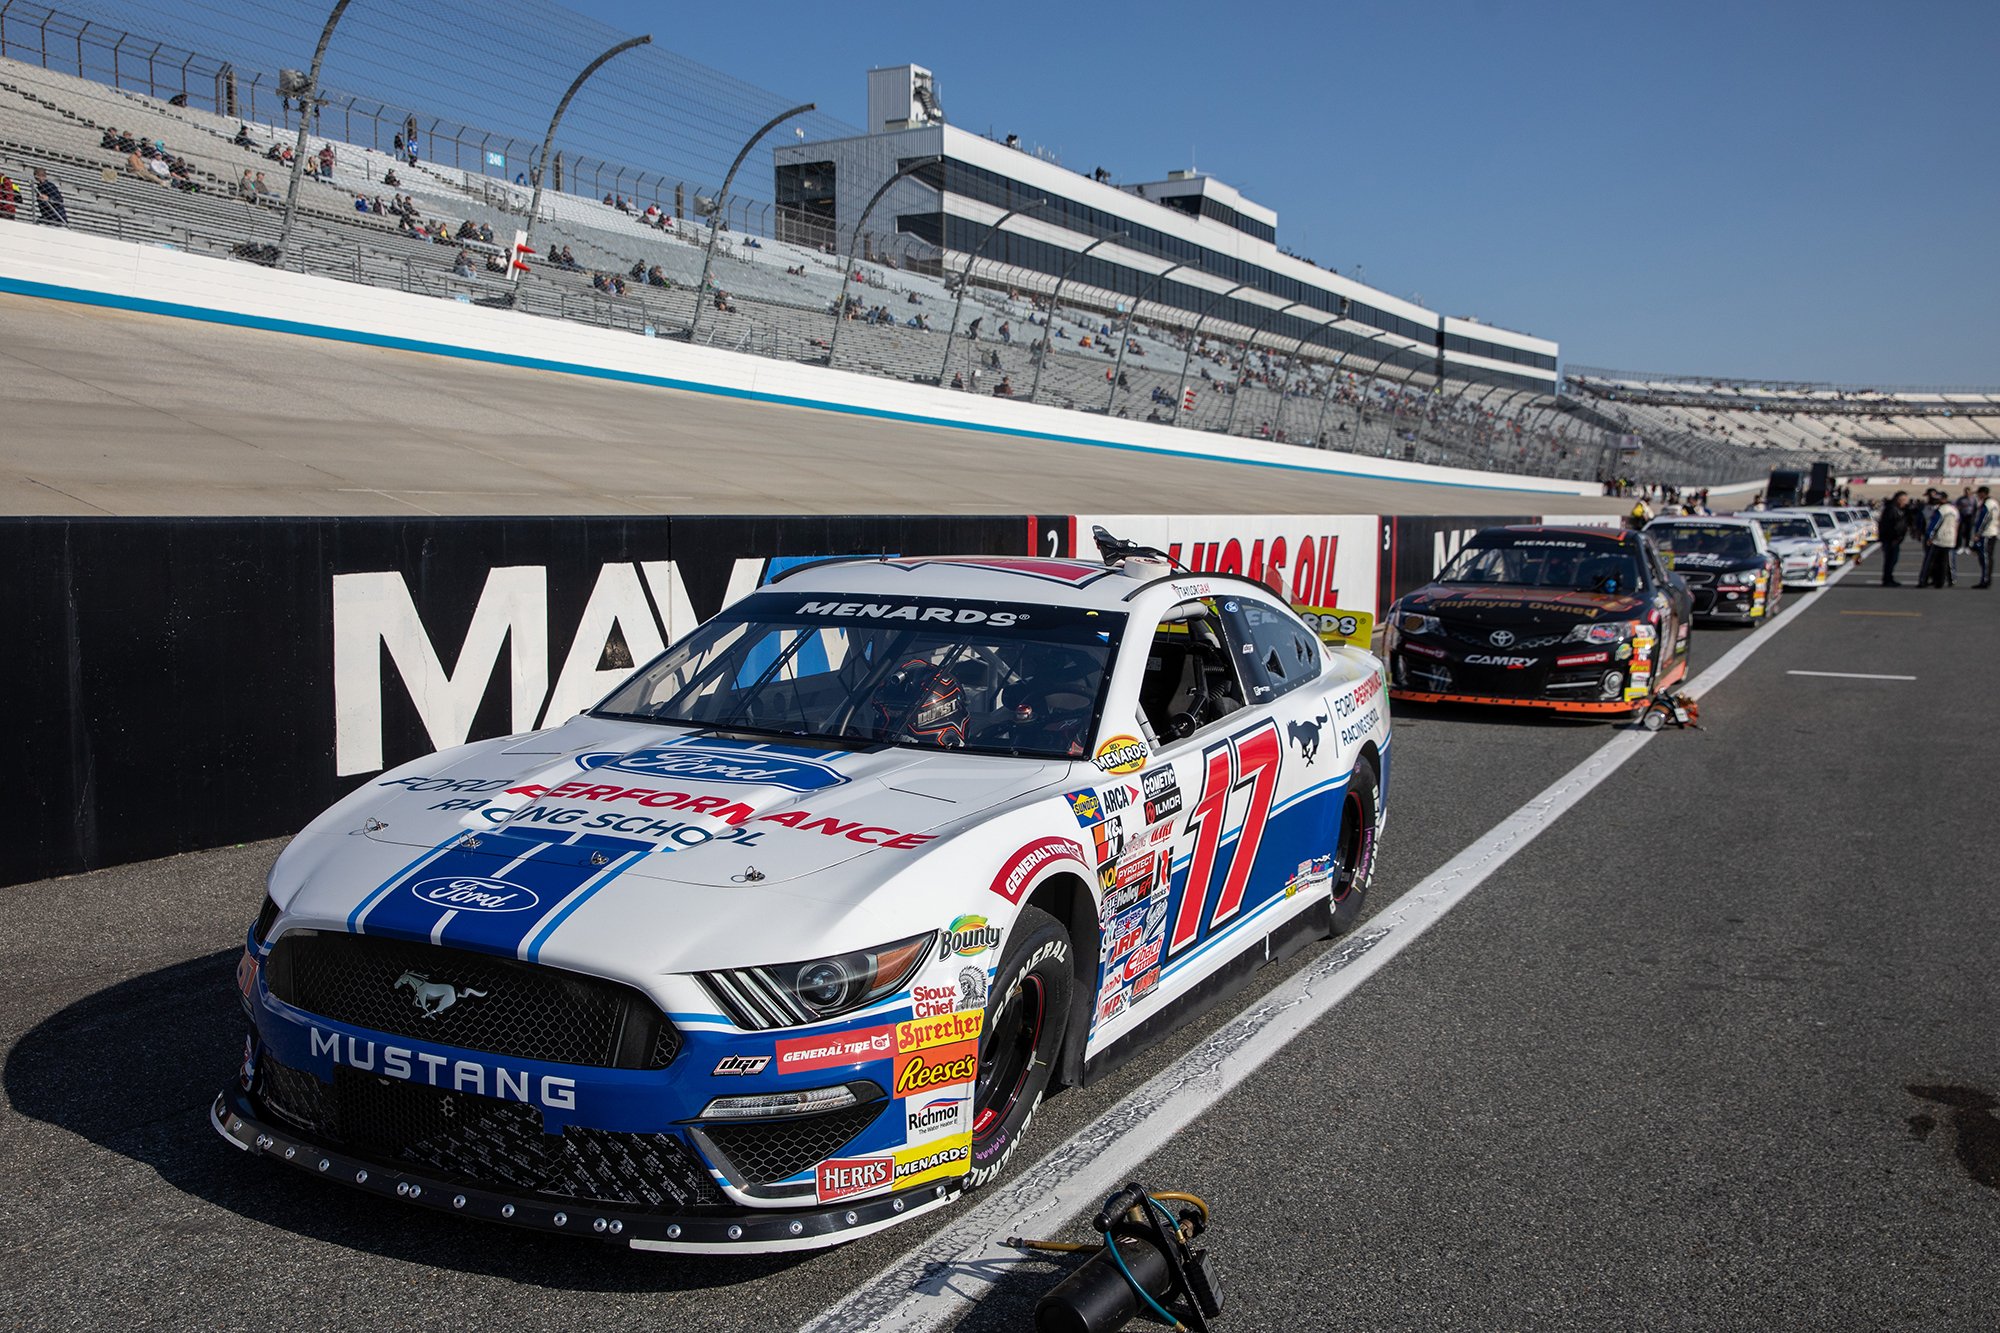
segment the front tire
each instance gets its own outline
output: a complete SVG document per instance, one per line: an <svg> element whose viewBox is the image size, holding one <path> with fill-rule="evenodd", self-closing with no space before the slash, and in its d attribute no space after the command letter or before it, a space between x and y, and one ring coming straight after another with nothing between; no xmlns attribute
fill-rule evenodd
<svg viewBox="0 0 2000 1333"><path fill-rule="evenodd" d="M1357 759L1343 795L1339 828L1336 837L1336 858L1330 891L1332 933L1338 935L1351 929L1358 923L1375 869L1380 810L1380 783L1376 763L1365 753Z"/></svg>
<svg viewBox="0 0 2000 1333"><path fill-rule="evenodd" d="M1067 1028L1074 986L1074 947L1062 923L1036 907L1022 908L1004 950L986 1012L975 1095L971 1168L966 1178L966 1189L978 1189L996 1178L1028 1130L1051 1081Z"/></svg>

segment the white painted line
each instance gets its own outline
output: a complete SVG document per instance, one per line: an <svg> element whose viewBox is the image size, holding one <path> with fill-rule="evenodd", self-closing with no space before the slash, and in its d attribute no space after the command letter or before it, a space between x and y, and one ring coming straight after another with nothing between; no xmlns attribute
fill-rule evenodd
<svg viewBox="0 0 2000 1333"><path fill-rule="evenodd" d="M1006 1236L1055 1234L1070 1217L1097 1207L1163 1145L1343 1000L1660 733L1622 729L1593 754L1330 950L1256 1002L1029 1168L1004 1184L974 1196L978 1203L801 1328L801 1333L915 1333L956 1321L1015 1264L1042 1260L1001 1245ZM1810 594L1788 615L1730 650L1686 689L1691 693L1716 687L1818 596Z"/></svg>
<svg viewBox="0 0 2000 1333"><path fill-rule="evenodd" d="M1900 675L1803 670L1788 670L1786 674L1796 676L1873 680L1914 681L1918 678L1911 675Z"/></svg>

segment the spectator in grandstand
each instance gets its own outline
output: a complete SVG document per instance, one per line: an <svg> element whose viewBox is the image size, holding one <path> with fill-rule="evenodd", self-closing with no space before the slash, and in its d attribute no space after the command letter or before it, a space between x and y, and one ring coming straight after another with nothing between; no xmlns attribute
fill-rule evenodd
<svg viewBox="0 0 2000 1333"><path fill-rule="evenodd" d="M254 200L256 191L252 169L245 168L241 175L238 185L239 197L250 200Z"/></svg>
<svg viewBox="0 0 2000 1333"><path fill-rule="evenodd" d="M101 149L112 151L119 151L118 146L119 139L117 130L113 127L107 127L102 132L100 143Z"/></svg>
<svg viewBox="0 0 2000 1333"><path fill-rule="evenodd" d="M137 179L150 182L156 180L146 160L135 150L127 155L122 168L124 173Z"/></svg>
<svg viewBox="0 0 2000 1333"><path fill-rule="evenodd" d="M1975 586L1982 588L1991 588L1996 542L2000 542L2000 502L1992 498L1989 486L1980 486L1977 492L1978 502L1972 522L1973 533L1971 541L1980 565L1981 581Z"/></svg>
<svg viewBox="0 0 2000 1333"><path fill-rule="evenodd" d="M238 146L254 149L255 145L246 123L239 123L239 128L231 141Z"/></svg>
<svg viewBox="0 0 2000 1333"><path fill-rule="evenodd" d="M35 187L38 222L48 225L66 226L68 221L65 201L59 185L49 177L45 168L36 167L33 172Z"/></svg>
<svg viewBox="0 0 2000 1333"><path fill-rule="evenodd" d="M1899 491L1884 501L1877 521L1884 561L1881 586L1903 586L1894 574L1901 547L1910 529L1907 492Z"/></svg>
<svg viewBox="0 0 2000 1333"><path fill-rule="evenodd" d="M1009 322L1003 320L998 331L998 335L1003 344L1011 345L1013 340L1011 326Z"/></svg>
<svg viewBox="0 0 2000 1333"><path fill-rule="evenodd" d="M461 248L457 255L453 270L454 276L462 278L470 278L475 275L474 260L472 253L468 250Z"/></svg>
<svg viewBox="0 0 2000 1333"><path fill-rule="evenodd" d="M399 187L401 183L392 166L386 170L382 184L393 189Z"/></svg>
<svg viewBox="0 0 2000 1333"><path fill-rule="evenodd" d="M1959 511L1943 492L1933 492L1936 502L1930 516L1926 534L1925 566L1918 585L1940 588L1955 584L1955 572L1952 568L1952 558L1958 543Z"/></svg>
<svg viewBox="0 0 2000 1333"><path fill-rule="evenodd" d="M18 187L4 171L0 171L0 220L11 220L17 217L19 198Z"/></svg>
<svg viewBox="0 0 2000 1333"><path fill-rule="evenodd" d="M1011 377L1003 374L1001 381L996 385L993 391L994 396L1011 397L1015 393L1011 381Z"/></svg>
<svg viewBox="0 0 2000 1333"><path fill-rule="evenodd" d="M671 288L672 284L658 264L654 264L646 271L645 279L649 286L661 288Z"/></svg>
<svg viewBox="0 0 2000 1333"><path fill-rule="evenodd" d="M275 192L267 182L263 171L257 171L254 178L254 195L257 200L262 201L275 197Z"/></svg>
<svg viewBox="0 0 2000 1333"><path fill-rule="evenodd" d="M322 146L318 155L321 178L331 179L336 159L334 150L330 143Z"/></svg>
<svg viewBox="0 0 2000 1333"><path fill-rule="evenodd" d="M962 373L954 371L950 387L955 390L964 390L966 386Z"/></svg>

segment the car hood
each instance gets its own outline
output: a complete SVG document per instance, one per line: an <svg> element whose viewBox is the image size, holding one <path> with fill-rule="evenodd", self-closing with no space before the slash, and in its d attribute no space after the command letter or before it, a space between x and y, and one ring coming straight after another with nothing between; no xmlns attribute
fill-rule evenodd
<svg viewBox="0 0 2000 1333"><path fill-rule="evenodd" d="M1688 571L1718 573L1762 568L1767 562L1764 555L1731 556L1700 552L1672 553L1661 551L1662 556L1671 568L1678 572Z"/></svg>
<svg viewBox="0 0 2000 1333"><path fill-rule="evenodd" d="M1621 619L1640 615L1649 607L1645 599L1635 594L1591 592L1497 586L1430 584L1403 599L1403 609L1464 621L1500 626L1533 625L1562 625L1606 619Z"/></svg>

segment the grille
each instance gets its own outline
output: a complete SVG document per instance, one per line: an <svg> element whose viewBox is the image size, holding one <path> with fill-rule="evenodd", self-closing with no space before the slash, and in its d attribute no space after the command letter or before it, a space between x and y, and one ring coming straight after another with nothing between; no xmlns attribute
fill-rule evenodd
<svg viewBox="0 0 2000 1333"><path fill-rule="evenodd" d="M764 1185L781 1181L831 1156L871 1124L881 1112L885 1103L877 1101L862 1106L821 1115L773 1122L707 1123L701 1129L727 1159L732 1178L745 1185Z"/></svg>
<svg viewBox="0 0 2000 1333"><path fill-rule="evenodd" d="M1567 638L1564 634L1537 636L1522 635L1503 648L1491 644L1491 635L1495 632L1493 627L1447 627L1447 635L1454 641L1478 646L1489 651L1511 653L1519 650L1547 647L1563 642Z"/></svg>
<svg viewBox="0 0 2000 1333"><path fill-rule="evenodd" d="M418 1167L457 1183L644 1209L677 1209L721 1203L722 1198L701 1164L680 1140L664 1133L620 1133L573 1126L556 1135L543 1132L541 1112L528 1105L385 1079L353 1069L337 1068L333 1086L267 1058L263 1064L260 1098L265 1109L275 1117L360 1156Z"/></svg>
<svg viewBox="0 0 2000 1333"><path fill-rule="evenodd" d="M1702 586L1714 583L1716 576L1712 571L1676 570L1682 579L1691 586Z"/></svg>
<svg viewBox="0 0 2000 1333"><path fill-rule="evenodd" d="M294 931L276 941L268 966L269 985L275 997L304 1011L371 1030L524 1059L619 1068L663 1068L678 1054L681 1036L642 992L612 981L459 949L371 936ZM452 986L456 1000L429 1013L419 1005L419 987L428 983Z"/></svg>

